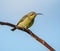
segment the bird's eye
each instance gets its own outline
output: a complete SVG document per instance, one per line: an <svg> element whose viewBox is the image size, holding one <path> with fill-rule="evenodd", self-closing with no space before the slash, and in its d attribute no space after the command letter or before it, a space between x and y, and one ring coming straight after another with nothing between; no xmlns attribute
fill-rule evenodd
<svg viewBox="0 0 60 51"><path fill-rule="evenodd" d="M33 15L35 14L31 14L31 16Z"/></svg>

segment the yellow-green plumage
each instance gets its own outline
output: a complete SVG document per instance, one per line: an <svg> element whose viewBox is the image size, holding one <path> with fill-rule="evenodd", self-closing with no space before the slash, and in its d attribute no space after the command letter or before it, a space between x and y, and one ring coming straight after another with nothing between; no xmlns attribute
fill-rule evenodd
<svg viewBox="0 0 60 51"><path fill-rule="evenodd" d="M34 20L37 14L35 12L31 12L29 13L24 16L23 17L18 23L17 26L25 28L28 28L32 26L34 22ZM17 28L13 28L12 31L13 31Z"/></svg>
<svg viewBox="0 0 60 51"><path fill-rule="evenodd" d="M34 21L34 19L30 20L30 18L26 17L23 21L18 23L17 26L18 26L22 27L27 28L31 27Z"/></svg>
<svg viewBox="0 0 60 51"><path fill-rule="evenodd" d="M22 27L27 28L31 27L34 22L34 19L36 15L35 12L31 12L29 13L22 18L18 23L17 26L18 26Z"/></svg>

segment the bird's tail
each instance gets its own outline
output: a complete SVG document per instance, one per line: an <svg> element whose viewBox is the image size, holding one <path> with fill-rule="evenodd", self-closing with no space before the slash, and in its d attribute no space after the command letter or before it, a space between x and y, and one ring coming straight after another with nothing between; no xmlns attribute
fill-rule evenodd
<svg viewBox="0 0 60 51"><path fill-rule="evenodd" d="M12 30L11 28L11 31L15 31L16 29L17 28L13 28Z"/></svg>

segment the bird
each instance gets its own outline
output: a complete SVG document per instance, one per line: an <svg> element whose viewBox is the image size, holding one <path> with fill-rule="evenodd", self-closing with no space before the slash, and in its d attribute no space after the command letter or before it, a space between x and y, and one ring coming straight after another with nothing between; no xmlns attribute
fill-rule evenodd
<svg viewBox="0 0 60 51"><path fill-rule="evenodd" d="M33 11L32 11L28 13L22 17L22 20L21 18L17 24L18 27L22 27L27 29L31 27L32 26L37 15L42 15L42 13L37 13ZM15 26L13 29L10 29L13 31L17 29Z"/></svg>

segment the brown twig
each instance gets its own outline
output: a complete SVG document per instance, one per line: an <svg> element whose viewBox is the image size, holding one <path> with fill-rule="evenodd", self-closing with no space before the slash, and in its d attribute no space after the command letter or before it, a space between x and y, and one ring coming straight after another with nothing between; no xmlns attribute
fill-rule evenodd
<svg viewBox="0 0 60 51"><path fill-rule="evenodd" d="M12 27L16 27L18 29L26 32L34 38L39 42L49 49L51 51L55 51L55 49L53 49L50 45L40 38L34 34L31 30L20 27L17 26L13 24L6 22L0 22L1 25L7 25Z"/></svg>

